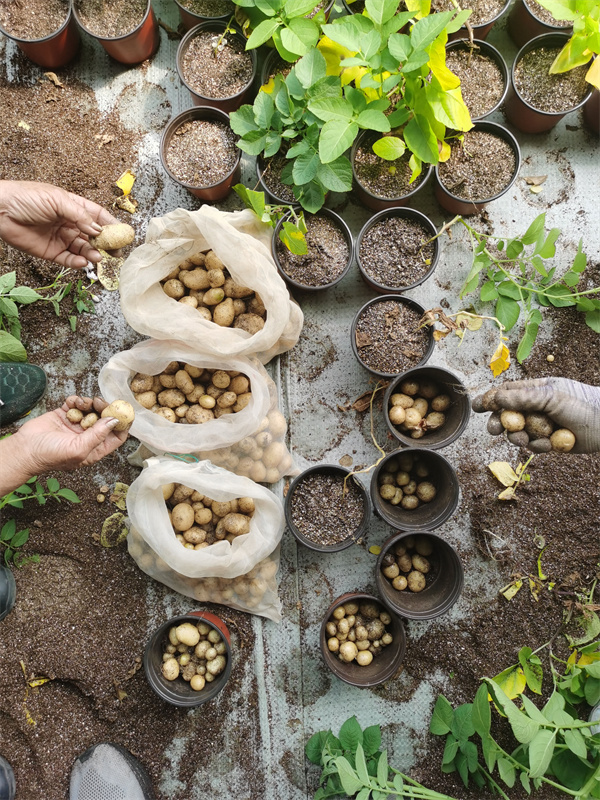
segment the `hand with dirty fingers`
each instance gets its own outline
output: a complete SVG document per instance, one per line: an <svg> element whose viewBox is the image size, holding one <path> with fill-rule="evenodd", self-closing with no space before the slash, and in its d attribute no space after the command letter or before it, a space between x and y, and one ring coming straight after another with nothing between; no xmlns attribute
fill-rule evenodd
<svg viewBox="0 0 600 800"><path fill-rule="evenodd" d="M53 261L62 266L79 269L84 268L90 261L97 264L101 259L101 254L90 243L89 238L97 236L105 225L119 222L106 209L91 201L47 183L27 181L0 181L0 238L10 245L31 255Z"/></svg>
<svg viewBox="0 0 600 800"><path fill-rule="evenodd" d="M600 388L562 377L547 377L536 379L507 382L475 398L472 404L473 410L479 413L489 411L496 415L503 411L512 411L519 412L527 416L533 414L544 414L557 426L572 432L575 438L575 442L570 452L577 453L589 453L600 452Z"/></svg>

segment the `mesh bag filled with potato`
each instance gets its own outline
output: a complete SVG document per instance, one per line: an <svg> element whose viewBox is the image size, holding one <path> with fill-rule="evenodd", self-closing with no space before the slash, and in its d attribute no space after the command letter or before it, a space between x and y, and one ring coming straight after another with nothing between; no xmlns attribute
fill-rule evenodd
<svg viewBox="0 0 600 800"><path fill-rule="evenodd" d="M121 307L127 322L138 332L154 338L194 342L196 347L205 352L225 357L254 355L263 363L288 350L297 342L303 323L302 311L291 298L284 282L278 273L270 252L272 229L263 223L249 210L226 213L205 204L197 211L178 209L150 222L145 243L134 250L123 265L120 280Z"/></svg>
<svg viewBox="0 0 600 800"><path fill-rule="evenodd" d="M197 601L219 603L280 622L281 612L276 574L279 564L279 545L284 529L284 514L280 500L267 489L242 476L236 476L206 461L190 464L168 458L151 458L128 491L127 506L130 524L128 539L129 553L144 572L172 589Z"/></svg>

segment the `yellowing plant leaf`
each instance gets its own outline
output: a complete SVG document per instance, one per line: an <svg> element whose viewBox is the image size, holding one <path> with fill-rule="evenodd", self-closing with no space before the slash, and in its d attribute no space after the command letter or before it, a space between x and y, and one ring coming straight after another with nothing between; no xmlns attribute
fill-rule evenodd
<svg viewBox="0 0 600 800"><path fill-rule="evenodd" d="M513 699L522 694L526 687L526 679L523 669L520 667L511 667L505 670L495 677L493 679L503 690L509 699Z"/></svg>
<svg viewBox="0 0 600 800"><path fill-rule="evenodd" d="M518 480L518 476L508 462L503 462L497 461L488 465L488 467L494 476L506 487L512 487Z"/></svg>
<svg viewBox="0 0 600 800"><path fill-rule="evenodd" d="M111 548L120 544L127 538L128 532L124 516L121 512L117 512L105 520L102 527L102 531L99 538L101 545L106 548Z"/></svg>
<svg viewBox="0 0 600 800"><path fill-rule="evenodd" d="M430 13L431 5L431 0L406 0L405 4L407 9L407 10L415 12L415 17L418 19L428 15Z"/></svg>
<svg viewBox="0 0 600 800"><path fill-rule="evenodd" d="M369 548L369 552L374 555L379 555L381 552L381 547L376 545L374 545Z"/></svg>
<svg viewBox="0 0 600 800"><path fill-rule="evenodd" d="M587 654L582 654L577 663L578 666L586 666L596 662L596 661L600 660L600 651L596 651L598 652ZM567 663L569 663L571 657L570 657ZM576 655L576 652L572 654L572 655Z"/></svg>
<svg viewBox="0 0 600 800"><path fill-rule="evenodd" d="M445 141L442 141L439 153L439 161L442 163L446 162L449 158L451 154L451 148L449 143Z"/></svg>
<svg viewBox="0 0 600 800"><path fill-rule="evenodd" d="M596 88L600 90L600 58L597 57L592 63L585 77L586 81Z"/></svg>
<svg viewBox="0 0 600 800"><path fill-rule="evenodd" d="M482 327L483 323L483 319L477 316L475 317L465 314L459 313L456 317L456 323L462 327L466 327L469 331L477 331Z"/></svg>
<svg viewBox="0 0 600 800"><path fill-rule="evenodd" d="M447 336L450 332L449 330L442 331L437 329L433 331L433 337L435 342L439 341Z"/></svg>
<svg viewBox="0 0 600 800"><path fill-rule="evenodd" d="M131 170L126 170L120 177L116 182L116 186L122 190L124 195L129 195L135 181L136 177Z"/></svg>
<svg viewBox="0 0 600 800"><path fill-rule="evenodd" d="M523 582L521 579L517 579L500 590L500 594L506 598L504 599L510 600L516 595L518 591L522 588Z"/></svg>
<svg viewBox="0 0 600 800"><path fill-rule="evenodd" d="M52 680L51 678L41 677L40 678L36 678L32 680L28 681L28 685L33 688L40 686Z"/></svg>
<svg viewBox="0 0 600 800"><path fill-rule="evenodd" d="M445 44L441 38L437 38L429 48L429 52L430 58L428 63L433 74L437 79L443 91L457 88L460 84L460 80L445 64L446 52Z"/></svg>
<svg viewBox="0 0 600 800"><path fill-rule="evenodd" d="M512 486L505 489L498 494L498 499L506 501L514 499L517 499L515 494L515 490Z"/></svg>
<svg viewBox="0 0 600 800"><path fill-rule="evenodd" d="M340 66L340 61L356 54L344 47L334 42L326 36L323 36L318 43L317 48L325 58L326 64L326 71L327 75L339 75L342 70ZM363 68L363 75L365 70Z"/></svg>
<svg viewBox="0 0 600 800"><path fill-rule="evenodd" d="M501 341L491 359L489 366L493 373L494 377L498 377L500 374L508 369L510 365L510 353L508 347Z"/></svg>

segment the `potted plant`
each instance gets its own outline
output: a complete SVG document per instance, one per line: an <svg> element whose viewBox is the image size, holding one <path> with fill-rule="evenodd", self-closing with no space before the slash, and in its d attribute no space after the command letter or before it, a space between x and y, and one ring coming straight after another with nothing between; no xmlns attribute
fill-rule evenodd
<svg viewBox="0 0 600 800"><path fill-rule="evenodd" d="M78 28L74 18L71 0L62 0L59 9L50 6L43 0L35 0L24 10L21 4L9 3L0 5L0 32L15 42L21 51L33 62L46 69L57 69L71 61L78 51L80 43Z"/></svg>
<svg viewBox="0 0 600 800"><path fill-rule="evenodd" d="M150 0L74 0L73 8L76 20L83 30L98 41L111 57L124 64L137 64L151 57L159 47L160 41L158 23Z"/></svg>
<svg viewBox="0 0 600 800"><path fill-rule="evenodd" d="M231 0L174 0L179 12L182 23L186 31L206 20L212 20L216 19L226 21L230 19L235 10L235 6Z"/></svg>

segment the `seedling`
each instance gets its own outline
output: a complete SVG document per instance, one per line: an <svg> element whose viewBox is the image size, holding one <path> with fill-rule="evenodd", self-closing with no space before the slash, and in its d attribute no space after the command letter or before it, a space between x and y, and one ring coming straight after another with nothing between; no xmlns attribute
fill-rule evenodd
<svg viewBox="0 0 600 800"><path fill-rule="evenodd" d="M303 213L293 206L278 204L274 205L266 203L264 193L248 189L242 184L237 184L233 188L249 209L253 210L260 220L274 228L280 219L287 215L288 219L283 222L278 236L282 242L293 254L300 255L307 253L307 247L305 236L307 229Z"/></svg>

